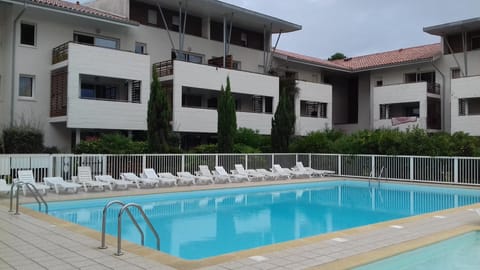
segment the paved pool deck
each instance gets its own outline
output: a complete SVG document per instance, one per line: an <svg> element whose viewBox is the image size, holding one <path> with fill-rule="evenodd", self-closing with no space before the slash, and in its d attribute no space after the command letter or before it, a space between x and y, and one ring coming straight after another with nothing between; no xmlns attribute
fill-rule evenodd
<svg viewBox="0 0 480 270"><path fill-rule="evenodd" d="M0 200L0 270L7 269L125 269L131 270L142 269L205 269L216 270L223 269L347 269L433 243L471 231L480 230L480 217L473 209L480 208L480 204L442 211L321 235L196 261L185 261L154 250L126 242L123 245L124 256L115 256L116 238L107 236L108 249L98 249L100 242L100 233L22 207L18 216L8 212L8 196L1 195ZM48 201L56 201L184 191L305 182L310 182L330 180L335 178L312 179L251 183L147 189L131 188L127 191L83 192L57 195L52 191L44 198ZM21 203L34 201L32 197L21 195Z"/></svg>

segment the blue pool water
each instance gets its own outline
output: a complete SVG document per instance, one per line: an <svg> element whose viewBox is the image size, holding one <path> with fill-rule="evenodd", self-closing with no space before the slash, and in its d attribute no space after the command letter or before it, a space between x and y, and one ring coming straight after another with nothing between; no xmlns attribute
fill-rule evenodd
<svg viewBox="0 0 480 270"><path fill-rule="evenodd" d="M480 232L472 232L435 244L421 248L395 256L370 264L360 267L354 269L356 270L400 270L447 269L478 270L480 267Z"/></svg>
<svg viewBox="0 0 480 270"><path fill-rule="evenodd" d="M49 203L49 215L96 230L101 231L102 209L107 202L115 199L140 204L154 225L161 238L161 250L171 255L190 260L199 259L331 232L434 211L466 205L480 202L480 191L474 190L413 185L392 184L357 181L340 180L338 181L256 187L137 196ZM140 235L125 214L122 220L122 238L140 244ZM108 210L107 233L116 236L118 206ZM146 232L146 245L155 248L155 239L144 222L139 223ZM26 206L36 210L37 205L31 204ZM133 208L133 215L140 216Z"/></svg>

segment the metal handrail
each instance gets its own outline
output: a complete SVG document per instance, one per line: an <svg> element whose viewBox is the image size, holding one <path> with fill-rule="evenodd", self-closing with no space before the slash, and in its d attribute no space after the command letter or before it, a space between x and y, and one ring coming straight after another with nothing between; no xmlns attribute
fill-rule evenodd
<svg viewBox="0 0 480 270"><path fill-rule="evenodd" d="M15 186L16 188L16 208L15 215L19 215L19 186L22 186L23 189L26 186L33 195L38 204L39 208L40 212L42 207L42 202L45 206L45 213L49 214L48 213L48 205L41 194L40 194L38 190L35 186L34 184L28 182L18 181L19 182L14 182L11 187L10 194L10 205L9 212L13 212L13 190Z"/></svg>
<svg viewBox="0 0 480 270"><path fill-rule="evenodd" d="M122 207L126 205L124 202L117 200L113 201L111 201L106 204L103 209L102 216L102 230L101 241L101 245L98 249L106 249L107 247L105 242L106 228L106 214L109 207L113 205L118 204L122 206ZM138 223L136 222L134 217L131 212L127 208L127 213L131 219L134 224L140 232L142 236L142 246L144 245L143 238L144 240L144 235L142 230Z"/></svg>
<svg viewBox="0 0 480 270"><path fill-rule="evenodd" d="M157 250L160 250L160 238L158 234L148 218L142 208L139 204L132 203L128 203L121 208L119 214L118 214L117 235L117 253L114 254L118 256L124 255L121 251L121 219L124 211L128 210L129 207L133 207L137 208L147 224L154 235L157 241ZM142 235L142 246L144 242L144 237L143 233L139 227L138 225L137 227Z"/></svg>

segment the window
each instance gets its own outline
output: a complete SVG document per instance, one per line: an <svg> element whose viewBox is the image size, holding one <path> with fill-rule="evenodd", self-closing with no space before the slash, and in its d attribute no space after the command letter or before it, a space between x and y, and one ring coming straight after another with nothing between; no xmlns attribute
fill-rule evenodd
<svg viewBox="0 0 480 270"><path fill-rule="evenodd" d="M471 46L472 50L480 49L480 36L473 36L471 39Z"/></svg>
<svg viewBox="0 0 480 270"><path fill-rule="evenodd" d="M179 27L180 25L180 21L179 16L172 16L172 25Z"/></svg>
<svg viewBox="0 0 480 270"><path fill-rule="evenodd" d="M451 71L451 78L453 79L460 78L461 76L461 72L460 68L452 68Z"/></svg>
<svg viewBox="0 0 480 270"><path fill-rule="evenodd" d="M383 80L377 80L376 83L376 87L380 87L383 86Z"/></svg>
<svg viewBox="0 0 480 270"><path fill-rule="evenodd" d="M19 95L20 97L33 98L34 84L34 76L28 75L20 75L19 86Z"/></svg>
<svg viewBox="0 0 480 270"><path fill-rule="evenodd" d="M273 111L273 97L265 97L265 113L270 113L270 115Z"/></svg>
<svg viewBox="0 0 480 270"><path fill-rule="evenodd" d="M241 42L242 46L243 46L247 47L248 43L248 35L245 33L241 33Z"/></svg>
<svg viewBox="0 0 480 270"><path fill-rule="evenodd" d="M20 43L23 45L34 46L36 46L36 28L35 24L21 23Z"/></svg>
<svg viewBox="0 0 480 270"><path fill-rule="evenodd" d="M300 105L301 107L300 113L302 117L327 118L327 103L316 102L310 101L306 101L302 100Z"/></svg>
<svg viewBox="0 0 480 270"><path fill-rule="evenodd" d="M144 43L136 42L135 45L135 53L140 54L147 54L147 51L146 46L148 46Z"/></svg>
<svg viewBox="0 0 480 270"><path fill-rule="evenodd" d="M263 96L252 96L253 110L253 112L258 113L262 113L263 111Z"/></svg>
<svg viewBox="0 0 480 270"><path fill-rule="evenodd" d="M201 55L190 53L189 52L175 51L175 59L177 60L194 63L201 64L203 63L203 56Z"/></svg>
<svg viewBox="0 0 480 270"><path fill-rule="evenodd" d="M459 115L461 116L465 116L467 113L467 103L465 99L459 99Z"/></svg>
<svg viewBox="0 0 480 270"><path fill-rule="evenodd" d="M387 104L381 104L380 107L380 119L389 119L389 105Z"/></svg>
<svg viewBox="0 0 480 270"><path fill-rule="evenodd" d="M119 48L119 41L116 39L112 38L95 36L86 34L74 33L74 41L80 44L92 45L94 46L106 48L117 49Z"/></svg>
<svg viewBox="0 0 480 270"><path fill-rule="evenodd" d="M233 61L233 63L232 68L236 70L241 70L241 62L239 61Z"/></svg>
<svg viewBox="0 0 480 270"><path fill-rule="evenodd" d="M157 11L152 9L149 9L148 11L147 20L148 24L150 24L157 25Z"/></svg>

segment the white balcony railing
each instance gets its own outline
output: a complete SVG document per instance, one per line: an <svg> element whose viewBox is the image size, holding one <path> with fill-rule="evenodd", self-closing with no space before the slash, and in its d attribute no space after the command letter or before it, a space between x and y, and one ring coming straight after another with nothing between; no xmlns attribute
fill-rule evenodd
<svg viewBox="0 0 480 270"><path fill-rule="evenodd" d="M0 178L10 179L15 178L18 170L32 169L37 181L42 181L43 177L50 176L60 176L67 180L76 175L77 166L91 166L93 174L109 174L116 178L123 172L141 173L144 168L153 168L158 172L170 172L175 174L180 171L188 171L193 173L198 170L198 165L207 165L211 168L218 165L228 170L234 169L234 164L242 164L247 168L253 169L260 168L271 168L273 164L279 164L283 167L293 167L297 161L302 161L304 165L317 169L335 170L337 176L348 177L359 177L368 178L372 175L378 176L383 167L382 179L390 180L413 181L467 185L480 185L480 158L468 157L442 157L408 156L362 155L327 154L297 154L202 154L114 155L80 155L66 154L44 155L0 155Z"/></svg>

